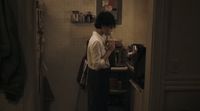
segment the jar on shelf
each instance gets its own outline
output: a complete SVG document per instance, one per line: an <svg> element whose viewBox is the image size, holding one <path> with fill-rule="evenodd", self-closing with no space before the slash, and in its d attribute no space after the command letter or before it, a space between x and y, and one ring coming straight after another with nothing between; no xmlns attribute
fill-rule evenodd
<svg viewBox="0 0 200 111"><path fill-rule="evenodd" d="M88 11L85 17L85 21L88 23L91 23L92 21L92 17L93 17L91 12L89 11Z"/></svg>
<svg viewBox="0 0 200 111"><path fill-rule="evenodd" d="M85 21L85 13L84 15L81 11L79 14L79 23L84 23Z"/></svg>
<svg viewBox="0 0 200 111"><path fill-rule="evenodd" d="M73 12L72 10L71 18L71 22L76 23L74 22L79 22L79 11L74 10Z"/></svg>

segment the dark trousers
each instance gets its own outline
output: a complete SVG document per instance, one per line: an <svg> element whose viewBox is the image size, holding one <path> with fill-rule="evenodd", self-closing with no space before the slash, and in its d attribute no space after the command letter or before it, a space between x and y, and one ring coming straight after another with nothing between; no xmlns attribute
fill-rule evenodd
<svg viewBox="0 0 200 111"><path fill-rule="evenodd" d="M109 81L108 81L109 79L110 69L104 69L96 71L91 69L89 69L88 76L88 111L107 111L108 108L107 107L108 92L109 86Z"/></svg>

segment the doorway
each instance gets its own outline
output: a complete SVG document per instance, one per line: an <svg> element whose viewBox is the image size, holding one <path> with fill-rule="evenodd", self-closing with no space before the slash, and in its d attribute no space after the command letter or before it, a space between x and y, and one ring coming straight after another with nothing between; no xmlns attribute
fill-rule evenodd
<svg viewBox="0 0 200 111"><path fill-rule="evenodd" d="M90 36L93 29L93 24L89 23L79 24L71 22L71 15L72 11L77 11L85 13L89 11L95 15L96 11L96 2L93 0L86 0L82 1L78 0L52 1L44 0L43 1L46 6L46 11L44 33L45 42L44 49L44 55L45 63L48 69L47 73L48 79L55 97L55 101L52 103L51 110L55 111L74 110L75 108L75 101L76 93L78 90L78 86L75 81L76 76L81 58L84 53L85 45L86 41ZM123 40L123 42L126 46L132 43L139 43L144 44L147 48L146 70L145 81L144 101L145 109L148 104L148 98L150 87L150 78L151 56L152 32L153 10L153 0L143 0L145 1L137 0L124 0L122 3L122 22L114 31L112 35L118 39ZM84 103L85 99L81 102Z"/></svg>

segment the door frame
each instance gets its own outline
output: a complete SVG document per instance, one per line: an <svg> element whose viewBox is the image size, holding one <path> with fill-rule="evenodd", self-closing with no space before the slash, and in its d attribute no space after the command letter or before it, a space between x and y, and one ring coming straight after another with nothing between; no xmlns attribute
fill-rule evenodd
<svg viewBox="0 0 200 111"><path fill-rule="evenodd" d="M167 25L165 21L168 20L165 18L167 18L165 14L163 12L167 11L164 9L165 5L166 5L165 0L151 0L150 3L149 3L152 8L151 12L150 13L152 17L151 19L150 17L150 23L149 28L151 28L149 31L149 36L147 40L147 47L150 49L147 49L146 68L145 77L145 81L144 100L144 104L143 102L144 107L144 111L155 111L161 108L157 108L160 106L162 106L158 104L162 104L161 99L158 97L162 97L160 88L162 88L161 85L161 75L163 70L162 70L164 66L164 59L166 54L165 54L164 50L165 50L167 45L166 44L165 40L167 35L166 33L167 33L164 27L168 26ZM159 106L156 108L155 106Z"/></svg>

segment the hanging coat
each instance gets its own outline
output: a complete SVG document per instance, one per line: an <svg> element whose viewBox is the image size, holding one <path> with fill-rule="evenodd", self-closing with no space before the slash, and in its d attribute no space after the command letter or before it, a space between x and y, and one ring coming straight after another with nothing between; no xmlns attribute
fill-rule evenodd
<svg viewBox="0 0 200 111"><path fill-rule="evenodd" d="M1 0L0 3L0 30L0 88L1 92L3 92L8 100L15 103L18 102L23 95L25 82L25 65L23 55L20 47L18 29L17 5L17 1L9 0Z"/></svg>

